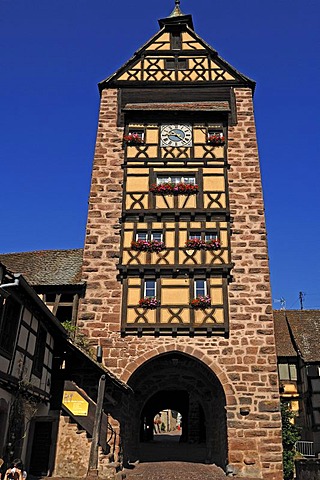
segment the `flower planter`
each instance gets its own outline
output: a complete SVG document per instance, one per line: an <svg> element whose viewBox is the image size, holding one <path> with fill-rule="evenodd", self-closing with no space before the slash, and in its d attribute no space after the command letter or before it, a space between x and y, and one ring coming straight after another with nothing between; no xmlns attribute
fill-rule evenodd
<svg viewBox="0 0 320 480"><path fill-rule="evenodd" d="M154 240L150 241L142 240L138 240L136 241L132 241L131 244L131 249L136 251L149 252L154 253L152 252L158 253L165 249L166 248L164 242L162 242Z"/></svg>
<svg viewBox="0 0 320 480"><path fill-rule="evenodd" d="M219 250L221 247L221 245L219 240L209 240L211 241L206 241L203 248L206 250L214 250L212 251Z"/></svg>
<svg viewBox="0 0 320 480"><path fill-rule="evenodd" d="M150 191L156 195L177 195L182 194L184 195L197 194L199 189L198 185L194 184L180 183L176 184L172 183L164 183L159 185L155 184L151 185Z"/></svg>
<svg viewBox="0 0 320 480"><path fill-rule="evenodd" d="M139 145L144 144L144 140L143 140L142 136L141 136L137 134L130 134L124 136L123 139L127 144L128 145Z"/></svg>
<svg viewBox="0 0 320 480"><path fill-rule="evenodd" d="M205 241L198 239L188 239L186 243L186 249L201 250L213 251L221 248L221 245L219 240L215 240Z"/></svg>
<svg viewBox="0 0 320 480"><path fill-rule="evenodd" d="M204 296L198 295L197 298L193 299L190 304L191 308L196 309L201 309L210 308L211 306L211 299L208 295Z"/></svg>
<svg viewBox="0 0 320 480"><path fill-rule="evenodd" d="M207 139L207 143L210 145L219 146L223 146L225 143L225 137L221 134L211 134L213 135L209 135Z"/></svg>
<svg viewBox="0 0 320 480"><path fill-rule="evenodd" d="M185 242L186 248L186 249L195 250L199 250L203 249L203 244L204 242L200 239L190 239Z"/></svg>
<svg viewBox="0 0 320 480"><path fill-rule="evenodd" d="M139 307L149 309L153 309L157 308L160 304L160 302L154 297L146 297L139 300Z"/></svg>

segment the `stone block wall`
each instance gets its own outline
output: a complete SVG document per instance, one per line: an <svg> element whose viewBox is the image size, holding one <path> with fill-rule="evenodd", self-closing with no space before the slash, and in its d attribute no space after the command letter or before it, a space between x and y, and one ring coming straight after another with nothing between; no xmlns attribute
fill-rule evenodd
<svg viewBox="0 0 320 480"><path fill-rule="evenodd" d="M77 425L69 422L69 417L60 416L59 427L55 465L53 476L58 477L72 478L85 477L87 473L88 467L90 449L90 445L85 431L79 433L78 430Z"/></svg>
<svg viewBox="0 0 320 480"><path fill-rule="evenodd" d="M121 183L123 178L121 166L123 160L122 139L123 131L117 125L117 91L111 89L102 91L101 107L92 179L82 279L87 282L87 292L80 309L79 325L95 344L103 345L105 354L104 365L126 382L134 371L149 359L166 352L177 351L183 352L207 364L217 376L223 387L226 397L229 461L233 469L241 474L271 480L282 480L281 420L279 410L279 399L268 260L262 191L251 90L239 88L235 90L237 110L237 125L229 128L228 148L230 209L233 218L231 244L232 261L235 265L232 271L233 281L229 286L230 334L228 338L218 337L147 337L127 336L121 339L120 330L121 284L117 280L117 267L119 251L119 221L122 205Z"/></svg>
<svg viewBox="0 0 320 480"><path fill-rule="evenodd" d="M85 431L80 431L75 423L70 422L69 416L60 416L55 465L53 476L63 478L83 478L87 476L91 444L91 440L87 435ZM114 457L113 452L105 456L99 447L98 464L98 478L114 480L119 465L113 461Z"/></svg>

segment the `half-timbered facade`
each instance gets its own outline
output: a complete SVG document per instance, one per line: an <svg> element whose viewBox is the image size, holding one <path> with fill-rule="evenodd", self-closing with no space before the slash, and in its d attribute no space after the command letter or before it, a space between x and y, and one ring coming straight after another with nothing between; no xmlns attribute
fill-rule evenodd
<svg viewBox="0 0 320 480"><path fill-rule="evenodd" d="M77 292L75 296L80 294L77 274L82 258L82 250L62 251L30 252L0 255L0 456L4 461L3 468L7 468L14 458L21 458L29 474L36 477L51 475L65 477L86 476L89 468L90 449L93 432L98 385L102 375L106 386L106 393L103 405L102 427L99 438L100 451L98 466L103 478L113 478L117 467L113 462L113 453L119 443L117 432L113 429L110 413L119 409L125 402L125 398L130 389L96 361L95 348L91 349L72 335L73 342L59 320L39 297L61 291ZM24 275L37 284L34 289ZM18 267L25 275L11 271ZM37 287L43 294L36 294ZM71 305L64 305L71 312ZM53 276L57 284L52 283Z"/></svg>
<svg viewBox="0 0 320 480"><path fill-rule="evenodd" d="M13 274L0 263L0 424L1 428L0 445L0 455L7 461L20 457L26 459L31 453L32 438L36 441L37 431L41 437L43 443L37 459L39 463L46 464L45 473L47 473L49 464L52 460L48 447L51 443L51 438L54 433L53 428L56 420L50 412L50 401L56 401L55 395L59 396L59 391L52 392L54 361L54 355L58 350L56 344L58 338L61 342L66 341L67 335L64 329L46 307L32 288L21 274ZM29 457L28 467L36 459Z"/></svg>
<svg viewBox="0 0 320 480"><path fill-rule="evenodd" d="M81 300L78 323L83 332L104 348L104 364L132 388L134 393L118 417L124 461L143 459L144 451L143 442L151 438L153 417L161 409L169 408L182 413L182 442L203 444L202 462L215 462L230 472L273 480L282 479L281 432L278 385L263 201L252 100L254 82L223 60L218 53L195 33L191 16L182 14L178 0L170 17L159 20L160 30L124 66L99 84L101 100L81 279L87 283L85 299Z"/></svg>

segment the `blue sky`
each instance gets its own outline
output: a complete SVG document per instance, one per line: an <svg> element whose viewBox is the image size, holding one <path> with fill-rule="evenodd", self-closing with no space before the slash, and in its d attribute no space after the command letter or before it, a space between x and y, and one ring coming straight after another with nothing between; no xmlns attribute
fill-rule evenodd
<svg viewBox="0 0 320 480"><path fill-rule="evenodd" d="M48 249L78 248L83 246L99 101L97 83L119 68L136 50L158 31L157 20L168 15L174 7L174 0L89 0L0 0L0 57L1 61L0 92L1 229L0 248L1 253ZM256 81L255 108L266 211L274 308L279 308L278 298L285 298L287 308L299 308L299 290L305 293L304 308L320 308L319 198L320 104L318 92L320 84L320 0L250 0L219 2L211 0L181 0L182 11L193 15L196 32L218 51L221 56L243 73Z"/></svg>

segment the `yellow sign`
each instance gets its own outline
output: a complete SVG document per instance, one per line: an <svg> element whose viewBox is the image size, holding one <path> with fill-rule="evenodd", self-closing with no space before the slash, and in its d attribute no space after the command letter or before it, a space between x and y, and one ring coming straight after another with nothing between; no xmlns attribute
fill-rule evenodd
<svg viewBox="0 0 320 480"><path fill-rule="evenodd" d="M89 403L78 393L75 391L64 391L63 396L63 400L62 402L64 406L76 416L87 416L88 414Z"/></svg>

